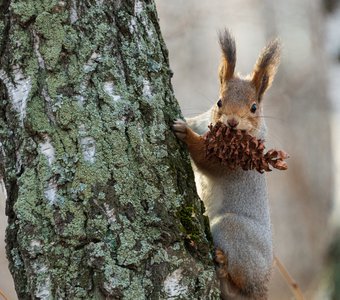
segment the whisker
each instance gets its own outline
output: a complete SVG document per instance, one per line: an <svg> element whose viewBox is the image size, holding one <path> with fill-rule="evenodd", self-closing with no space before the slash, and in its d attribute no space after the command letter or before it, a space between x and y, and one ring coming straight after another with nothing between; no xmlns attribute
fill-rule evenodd
<svg viewBox="0 0 340 300"><path fill-rule="evenodd" d="M181 112L182 110L183 114L196 114L196 115L200 114L205 111L207 110L203 107L199 107L201 106L197 107L181 107Z"/></svg>
<svg viewBox="0 0 340 300"><path fill-rule="evenodd" d="M282 140L280 136L276 135L271 131L267 132L266 135L265 139L266 141L270 140L272 145L273 144L278 145L278 147L282 147ZM254 133L259 133L261 132L259 128L253 127L252 129L256 132Z"/></svg>
<svg viewBox="0 0 340 300"><path fill-rule="evenodd" d="M284 119L272 116L254 116L254 118L262 118L271 119L278 120L284 122L286 121Z"/></svg>
<svg viewBox="0 0 340 300"><path fill-rule="evenodd" d="M215 98L217 99L212 99L206 95L206 94L201 91L197 91L195 92L199 95L203 97L202 98L206 101L204 102L211 104L209 105L213 105L218 101L218 97Z"/></svg>
<svg viewBox="0 0 340 300"><path fill-rule="evenodd" d="M194 117L199 115L200 113L201 112L194 113L196 112L191 113L187 113L183 112L184 117Z"/></svg>
<svg viewBox="0 0 340 300"><path fill-rule="evenodd" d="M184 112L193 113L198 113L198 114L203 112L205 110L198 108L191 108L193 109L187 108L183 108L181 109L184 114Z"/></svg>
<svg viewBox="0 0 340 300"><path fill-rule="evenodd" d="M249 116L249 112L246 112L245 114L241 116L241 118L245 118L245 117Z"/></svg>

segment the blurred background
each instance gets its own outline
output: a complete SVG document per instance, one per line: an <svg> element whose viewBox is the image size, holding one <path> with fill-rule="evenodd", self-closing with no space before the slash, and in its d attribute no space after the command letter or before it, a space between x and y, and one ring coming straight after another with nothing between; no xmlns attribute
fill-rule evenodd
<svg viewBox="0 0 340 300"><path fill-rule="evenodd" d="M285 1L255 0L212 0L208 1L186 0L156 0L162 32L170 54L170 65L174 73L173 82L175 93L185 116L190 117L205 111L215 104L218 98L218 82L217 73L220 57L220 51L217 39L217 30L227 27L234 33L237 46L237 71L244 75L250 73L260 51L271 38L280 36L283 46L281 65L273 85L264 98L264 113L269 130L267 148L273 147L287 151L291 157L288 162L289 170L283 172L275 171L267 175L271 205L275 252L304 292L306 299L340 299L340 238L338 232L340 224L340 30L340 3L336 0L289 0ZM4 198L0 191L0 289L12 299L16 298L5 255L4 232L6 224ZM292 294L275 267L270 288L270 300L292 299Z"/></svg>
<svg viewBox="0 0 340 300"><path fill-rule="evenodd" d="M273 85L264 98L264 113L269 130L267 142L269 147L286 150L292 156L288 161L289 170L283 172L277 171L267 174L271 205L275 252L304 292L306 299L340 299L340 295L334 295L337 285L340 290L340 275L334 278L335 267L340 259L340 243L335 242L336 232L340 223L339 186L340 154L339 150L340 142L340 8L338 1L290 0L285 1L255 0L212 0L208 1L186 0L156 0L162 32L170 54L170 66L174 72L173 83L176 96L181 105L183 114L188 117L194 116L207 110L217 103L219 87L217 71L221 55L217 39L217 31L227 26L236 38L237 54L236 70L245 75L251 72L260 51L271 38L280 37L283 45L281 64ZM293 295L275 267L270 289L270 299L291 299ZM333 280L339 277L339 285Z"/></svg>

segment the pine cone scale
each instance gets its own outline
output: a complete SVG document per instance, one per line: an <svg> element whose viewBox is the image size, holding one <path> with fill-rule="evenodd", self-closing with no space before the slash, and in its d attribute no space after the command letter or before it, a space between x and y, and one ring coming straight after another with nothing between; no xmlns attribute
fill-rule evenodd
<svg viewBox="0 0 340 300"><path fill-rule="evenodd" d="M279 170L285 170L289 167L284 160L290 157L285 151L272 149L265 153L264 154L265 149L264 140L252 136L244 131L231 129L220 121L213 126L211 123L209 126L209 131L204 135L204 139L206 147L206 157L209 159L218 158L221 164L233 170L239 166L244 170L251 170L255 169L260 173L273 171L270 166Z"/></svg>

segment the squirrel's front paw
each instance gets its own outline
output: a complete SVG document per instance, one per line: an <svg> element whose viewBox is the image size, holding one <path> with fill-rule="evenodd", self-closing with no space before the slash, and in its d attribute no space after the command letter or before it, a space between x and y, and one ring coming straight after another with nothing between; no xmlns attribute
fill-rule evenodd
<svg viewBox="0 0 340 300"><path fill-rule="evenodd" d="M175 120L173 125L172 127L175 134L180 140L185 141L187 136L188 128L188 126L186 122L180 119L176 119L178 120Z"/></svg>

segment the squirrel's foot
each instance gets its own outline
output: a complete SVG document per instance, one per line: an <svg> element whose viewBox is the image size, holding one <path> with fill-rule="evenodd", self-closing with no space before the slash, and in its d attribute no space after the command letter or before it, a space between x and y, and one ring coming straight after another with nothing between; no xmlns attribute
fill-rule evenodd
<svg viewBox="0 0 340 300"><path fill-rule="evenodd" d="M180 140L185 141L187 136L187 131L189 128L186 122L180 119L176 119L174 122L173 127L172 125L175 134Z"/></svg>
<svg viewBox="0 0 340 300"><path fill-rule="evenodd" d="M196 133L189 127L185 121L178 119L174 121L174 123L172 127L175 134L179 139L185 143L192 159L195 163L198 166L202 169L212 169L216 166L210 162L212 161L206 159L206 147L204 137L203 137ZM220 170L220 165L218 165L218 166Z"/></svg>
<svg viewBox="0 0 340 300"><path fill-rule="evenodd" d="M217 248L215 251L215 261L218 265L216 272L218 277L219 278L226 278L228 277L227 264L227 258L224 253L220 248Z"/></svg>
<svg viewBox="0 0 340 300"><path fill-rule="evenodd" d="M193 145L202 144L202 140L201 136L196 133L188 126L186 122L180 119L176 119L178 120L175 120L173 125L172 127L176 136L182 141L186 143L188 146Z"/></svg>

